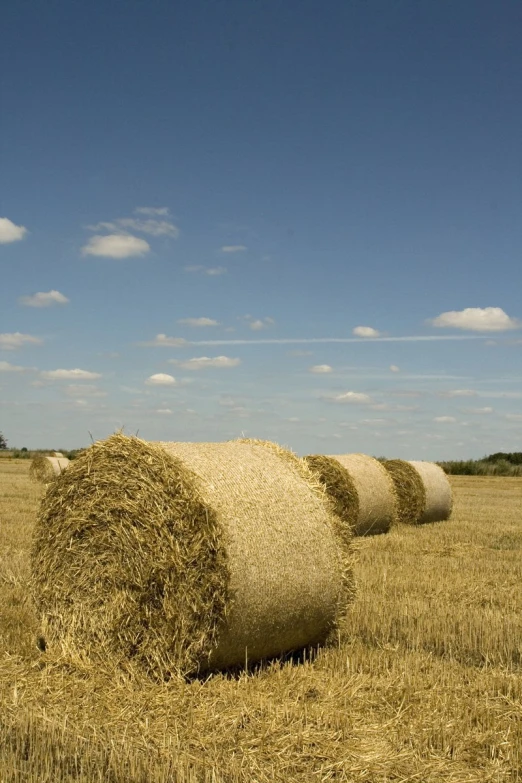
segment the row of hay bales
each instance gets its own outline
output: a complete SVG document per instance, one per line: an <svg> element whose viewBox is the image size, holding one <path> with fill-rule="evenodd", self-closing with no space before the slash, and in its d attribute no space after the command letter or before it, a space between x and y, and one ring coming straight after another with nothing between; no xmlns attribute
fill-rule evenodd
<svg viewBox="0 0 522 783"><path fill-rule="evenodd" d="M38 515L32 550L32 594L42 622L42 632L49 650L81 657L135 661L157 679L233 667L308 646L323 644L334 635L354 595L351 541L357 527L372 529L367 519L395 518L396 494L391 486L388 508L372 476L373 490L363 489L365 471L353 469L353 497L341 514L309 458L304 460L272 443L248 440L219 443L150 443L118 433L94 444L49 482ZM367 459L358 454L352 465L361 466Z"/></svg>

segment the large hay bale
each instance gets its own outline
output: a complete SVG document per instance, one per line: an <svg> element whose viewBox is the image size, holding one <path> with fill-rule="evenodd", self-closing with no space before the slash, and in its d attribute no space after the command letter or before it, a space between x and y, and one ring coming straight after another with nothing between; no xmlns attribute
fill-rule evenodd
<svg viewBox="0 0 522 783"><path fill-rule="evenodd" d="M41 483L48 483L52 481L64 471L66 470L69 464L69 460L63 457L38 455L32 459L29 471L29 475L32 480Z"/></svg>
<svg viewBox="0 0 522 783"><path fill-rule="evenodd" d="M64 458L64 454L61 452L55 451L52 456L60 458Z"/></svg>
<svg viewBox="0 0 522 783"><path fill-rule="evenodd" d="M349 541L322 497L290 459L284 459L275 451L253 443L150 443L118 433L90 447L77 458L59 480L49 486L38 516L32 554L33 592L49 649L101 655L111 654L137 661L157 677L231 667L327 640L351 595Z"/></svg>
<svg viewBox="0 0 522 783"><path fill-rule="evenodd" d="M397 496L397 513L398 521L405 524L418 524L422 518L426 505L426 493L423 482L419 473L410 462L399 459L394 459L381 462L392 478Z"/></svg>
<svg viewBox="0 0 522 783"><path fill-rule="evenodd" d="M422 515L419 520L419 524L446 520L450 517L453 503L451 486L447 477L442 468L435 463L426 461L410 461L410 465L414 467L419 474L423 483L425 491L425 503Z"/></svg>
<svg viewBox="0 0 522 783"><path fill-rule="evenodd" d="M372 535L387 532L396 520L397 510L397 499L392 480L379 461L369 456L360 454L326 456L313 455L304 458L311 469L317 471L317 477L322 481L331 497L337 512L345 523L351 526L356 536Z"/></svg>

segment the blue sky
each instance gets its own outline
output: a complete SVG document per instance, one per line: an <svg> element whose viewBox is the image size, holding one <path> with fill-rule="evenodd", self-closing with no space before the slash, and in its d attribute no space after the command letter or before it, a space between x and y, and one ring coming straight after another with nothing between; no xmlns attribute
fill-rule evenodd
<svg viewBox="0 0 522 783"><path fill-rule="evenodd" d="M119 428L152 440L222 440L244 435L275 440L303 454L354 452L422 459L463 458L522 448L522 95L521 4L517 1L294 1L136 2L40 3L9 0L3 7L0 73L0 429L12 446L67 448L82 446Z"/></svg>

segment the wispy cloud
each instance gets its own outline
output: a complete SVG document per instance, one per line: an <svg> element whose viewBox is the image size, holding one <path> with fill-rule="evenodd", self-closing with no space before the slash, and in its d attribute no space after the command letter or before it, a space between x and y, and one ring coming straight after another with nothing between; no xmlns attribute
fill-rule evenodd
<svg viewBox="0 0 522 783"><path fill-rule="evenodd" d="M64 390L66 395L72 397L83 397L98 398L107 396L107 392L100 390L96 385L88 384L70 384Z"/></svg>
<svg viewBox="0 0 522 783"><path fill-rule="evenodd" d="M473 397L478 396L478 392L476 390L468 389L455 389L453 390L443 391L438 393L438 396L444 398L452 398Z"/></svg>
<svg viewBox="0 0 522 783"><path fill-rule="evenodd" d="M146 385L159 386L171 386L176 385L176 380L172 375L162 373L158 373L150 376L145 381Z"/></svg>
<svg viewBox="0 0 522 783"><path fill-rule="evenodd" d="M372 327L368 326L357 326L351 331L355 336L363 338L375 338L380 337L381 333L376 329Z"/></svg>
<svg viewBox="0 0 522 783"><path fill-rule="evenodd" d="M219 321L206 317L197 317L195 318L190 318L178 319L177 323L193 327L212 327L219 326Z"/></svg>
<svg viewBox="0 0 522 783"><path fill-rule="evenodd" d="M25 226L17 225L7 218L3 217L0 220L0 244L6 244L22 240L28 232Z"/></svg>
<svg viewBox="0 0 522 783"><path fill-rule="evenodd" d="M27 368L21 366L13 365L6 361L0 361L0 372L24 372Z"/></svg>
<svg viewBox="0 0 522 783"><path fill-rule="evenodd" d="M507 315L502 308L494 307L488 307L484 308L466 308L461 311L448 311L441 314L435 318L428 321L432 326L442 328L454 328L482 332L501 332L515 329L522 328L522 321Z"/></svg>
<svg viewBox="0 0 522 783"><path fill-rule="evenodd" d="M41 308L50 307L54 305L63 305L69 303L69 299L59 291L55 290L51 290L47 292L38 292L33 295L20 297L19 301L21 305L32 307Z"/></svg>
<svg viewBox="0 0 522 783"><path fill-rule="evenodd" d="M83 256L93 256L120 259L131 257L139 257L147 254L150 250L150 246L147 241L129 234L110 234L105 236L101 235L94 235L82 249Z"/></svg>
<svg viewBox="0 0 522 783"><path fill-rule="evenodd" d="M437 423L454 423L458 420L455 417L451 416L439 416L432 419Z"/></svg>
<svg viewBox="0 0 522 783"><path fill-rule="evenodd" d="M387 342L426 342L449 341L456 341L482 339L476 335L426 335L418 336L414 336L383 337L373 338L347 338L343 337L309 338L275 338L220 340L203 341L193 342L192 345L295 345L300 344L304 345L313 344L341 344L364 343L368 344L374 342L378 343Z"/></svg>
<svg viewBox="0 0 522 783"><path fill-rule="evenodd" d="M461 409L464 413L480 415L483 414L490 414L494 412L494 408L487 406L485 407L474 407Z"/></svg>
<svg viewBox="0 0 522 783"><path fill-rule="evenodd" d="M330 365L324 364L319 365L315 365L308 368L308 372L315 374L320 374L331 373L333 369Z"/></svg>
<svg viewBox="0 0 522 783"><path fill-rule="evenodd" d="M227 273L227 269L223 266L213 267L206 267L202 265L190 265L184 267L184 271L191 273L196 273L203 274L209 276L219 276L223 275Z"/></svg>
<svg viewBox="0 0 522 783"><path fill-rule="evenodd" d="M240 244L238 245L225 245L221 247L221 252L224 253L234 253L243 252L247 250L247 246Z"/></svg>
<svg viewBox="0 0 522 783"><path fill-rule="evenodd" d="M180 361L173 359L169 360L169 363L175 364L181 368L187 370L198 370L208 368L224 368L226 369L236 367L241 363L241 359L224 356L219 356L215 357L195 357L185 361Z"/></svg>
<svg viewBox="0 0 522 783"><path fill-rule="evenodd" d="M511 421L522 422L522 413L507 413L505 417L506 419Z"/></svg>
<svg viewBox="0 0 522 783"><path fill-rule="evenodd" d="M45 371L41 372L41 376L49 380L61 380L65 379L78 380L94 380L102 377L100 373L97 373L77 368L75 369L60 369L49 371Z"/></svg>
<svg viewBox="0 0 522 783"><path fill-rule="evenodd" d="M169 207L138 207L133 211L137 214L142 214L150 216L169 216Z"/></svg>
<svg viewBox="0 0 522 783"><path fill-rule="evenodd" d="M396 365L392 364L391 366L390 364L389 370L393 373L398 373L400 372L400 368Z"/></svg>
<svg viewBox="0 0 522 783"><path fill-rule="evenodd" d="M14 350L26 345L39 345L43 343L43 339L27 334L17 332L15 333L4 333L0 334L0 349L9 350Z"/></svg>
<svg viewBox="0 0 522 783"><path fill-rule="evenodd" d="M325 400L336 403L343 404L351 404L368 405L372 403L372 399L368 394L351 391L348 391L334 396L324 398Z"/></svg>
<svg viewBox="0 0 522 783"><path fill-rule="evenodd" d="M149 347L181 347L189 344L187 340L183 338L177 337L170 337L165 334L157 334L154 340L139 343L140 346Z"/></svg>
<svg viewBox="0 0 522 783"><path fill-rule="evenodd" d="M156 409L155 413L162 415L172 415L173 411L172 410L167 408L162 408L164 409Z"/></svg>

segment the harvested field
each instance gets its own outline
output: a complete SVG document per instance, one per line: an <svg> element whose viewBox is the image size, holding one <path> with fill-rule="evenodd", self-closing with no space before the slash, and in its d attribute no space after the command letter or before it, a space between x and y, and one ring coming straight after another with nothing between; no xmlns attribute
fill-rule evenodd
<svg viewBox="0 0 522 783"><path fill-rule="evenodd" d="M387 535L357 539L357 597L346 617L341 644L300 661L284 660L232 677L222 674L187 682L152 683L134 667L88 666L83 660L52 660L35 647L38 622L28 594L29 554L38 501L44 488L29 481L27 461L0 463L0 782L12 783L222 783L339 781L353 783L519 783L522 779L522 590L522 479L450 477L455 500L452 516L445 525L399 526Z"/></svg>

